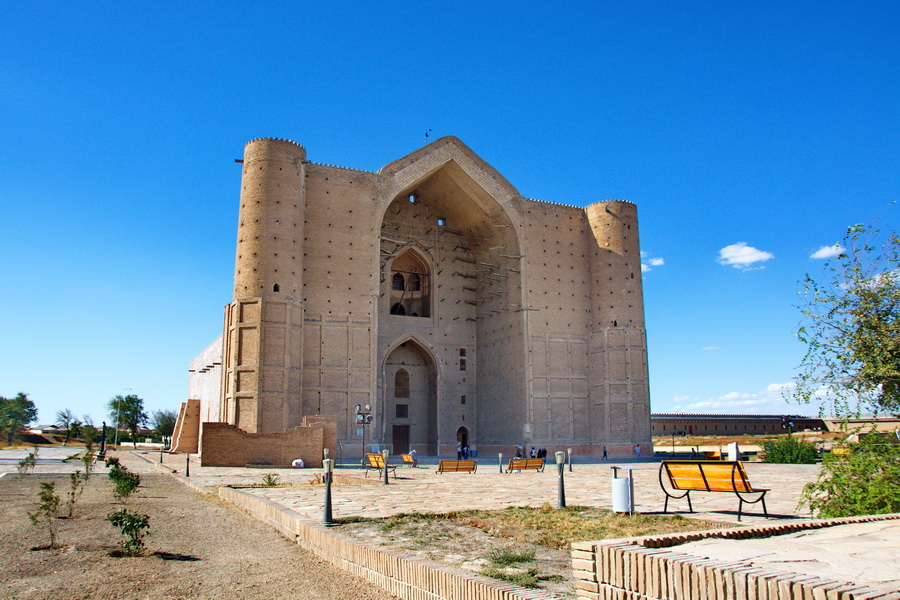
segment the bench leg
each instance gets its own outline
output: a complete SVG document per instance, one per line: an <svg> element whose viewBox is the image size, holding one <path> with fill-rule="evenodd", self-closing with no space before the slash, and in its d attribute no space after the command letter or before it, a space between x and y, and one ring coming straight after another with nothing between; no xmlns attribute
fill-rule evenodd
<svg viewBox="0 0 900 600"><path fill-rule="evenodd" d="M688 491L688 492L686 495L687 501L688 499L689 510L692 514L694 512L692 507L692 503L690 497L690 491Z"/></svg>
<svg viewBox="0 0 900 600"><path fill-rule="evenodd" d="M743 502L742 498L739 497L739 502L738 519L739 523L741 521L742 513L742 508Z"/></svg>
<svg viewBox="0 0 900 600"><path fill-rule="evenodd" d="M666 497L664 507L664 513L668 513L667 507L668 505L669 496L667 494Z"/></svg>

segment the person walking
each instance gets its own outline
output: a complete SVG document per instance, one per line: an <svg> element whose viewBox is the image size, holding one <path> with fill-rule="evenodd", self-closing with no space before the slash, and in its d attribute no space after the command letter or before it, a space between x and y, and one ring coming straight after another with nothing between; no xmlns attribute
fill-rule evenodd
<svg viewBox="0 0 900 600"><path fill-rule="evenodd" d="M602 451L602 456L601 460L608 460L608 457L607 448L604 444Z"/></svg>
<svg viewBox="0 0 900 600"><path fill-rule="evenodd" d="M457 447L457 460L462 460L462 446L461 442L458 442Z"/></svg>

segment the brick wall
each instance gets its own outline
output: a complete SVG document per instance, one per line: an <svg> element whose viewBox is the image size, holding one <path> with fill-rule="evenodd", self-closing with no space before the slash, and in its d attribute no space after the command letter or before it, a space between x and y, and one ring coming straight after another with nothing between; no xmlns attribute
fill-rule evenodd
<svg viewBox="0 0 900 600"><path fill-rule="evenodd" d="M803 530L853 523L900 518L896 514L808 521L770 526L707 531L642 538L572 543L572 558L578 596L582 600L651 600L664 599L679 600L708 599L803 600L810 599L835 600L859 600L878 597L886 600L900 595L886 594L862 585L829 580L800 573L755 567L744 561L733 562L703 558L678 551L678 544L708 538L738 539L775 536Z"/></svg>
<svg viewBox="0 0 900 600"><path fill-rule="evenodd" d="M336 452L336 419L330 415L313 415L304 417L301 425L280 433L256 434L248 433L228 423L203 423L201 465L206 466L243 466L249 464L265 464L275 466L289 466L294 459L302 458L307 467L322 467L323 449L328 447L332 452Z"/></svg>

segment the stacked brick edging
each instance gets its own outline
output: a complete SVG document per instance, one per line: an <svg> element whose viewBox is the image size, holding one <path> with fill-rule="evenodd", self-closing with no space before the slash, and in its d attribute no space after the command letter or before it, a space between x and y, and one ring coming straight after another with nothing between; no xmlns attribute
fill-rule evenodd
<svg viewBox="0 0 900 600"><path fill-rule="evenodd" d="M281 534L334 565L366 580L406 600L555 600L556 597L544 591L528 589L477 575L432 561L413 557L365 543L333 531L271 501L228 487L219 487L219 496L246 510L258 519L275 527Z"/></svg>
<svg viewBox="0 0 900 600"><path fill-rule="evenodd" d="M680 553L670 548L682 543L708 538L739 539L780 535L802 530L845 524L900 519L900 514L892 514L790 523L768 527L708 531L649 537L572 543L572 557L578 598L585 600L640 600L671 599L712 600L716 599L765 600L859 600L867 599L900 600L900 593L885 593L866 586L828 580L813 576L754 567L745 561L727 562Z"/></svg>

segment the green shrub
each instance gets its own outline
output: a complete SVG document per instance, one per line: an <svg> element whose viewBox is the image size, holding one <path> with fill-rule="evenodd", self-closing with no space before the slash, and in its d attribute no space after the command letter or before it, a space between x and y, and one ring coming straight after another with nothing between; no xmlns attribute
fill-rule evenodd
<svg viewBox="0 0 900 600"><path fill-rule="evenodd" d="M279 474L271 473L267 473L263 475L262 481L264 487L274 487L278 485L280 478Z"/></svg>
<svg viewBox="0 0 900 600"><path fill-rule="evenodd" d="M489 558L494 565L499 566L510 566L525 562L532 562L535 558L535 550L518 551L507 548L499 548L493 550L490 554Z"/></svg>
<svg viewBox="0 0 900 600"><path fill-rule="evenodd" d="M39 448L35 446L32 451L23 459L17 464L17 469L20 474L30 474L34 470L38 456Z"/></svg>
<svg viewBox="0 0 900 600"><path fill-rule="evenodd" d="M108 475L110 479L114 482L114 488L113 493L115 497L125 503L129 496L137 489L140 484L140 476L129 471L125 467L120 465L116 459L111 459L116 461L113 466Z"/></svg>
<svg viewBox="0 0 900 600"><path fill-rule="evenodd" d="M34 525L43 522L47 524L50 537L50 548L53 549L57 547L56 542L56 521L58 517L59 508L61 501L60 497L54 493L55 489L55 483L51 482L41 482L40 487L41 489L38 495L39 505L37 510L33 513L28 513L29 518Z"/></svg>
<svg viewBox="0 0 900 600"><path fill-rule="evenodd" d="M768 463L791 464L814 464L818 456L817 450L814 444L792 435L788 435L764 441L763 446L764 455L763 462Z"/></svg>
<svg viewBox="0 0 900 600"><path fill-rule="evenodd" d="M140 553L144 546L143 538L145 535L149 536L149 516L145 514L132 513L123 508L115 512L107 515L107 518L114 527L118 527L125 538L120 544L122 549L122 553L127 556L134 556Z"/></svg>
<svg viewBox="0 0 900 600"><path fill-rule="evenodd" d="M74 506L77 500L84 491L84 486L87 480L87 475L82 475L80 470L77 470L70 474L70 488L67 500L67 517L72 519L74 511Z"/></svg>
<svg viewBox="0 0 900 600"><path fill-rule="evenodd" d="M846 454L832 454L824 456L822 470L816 482L806 483L801 494L800 506L807 505L817 518L832 518L849 516L900 513L900 444L879 441L876 436L865 436L858 442L843 445L851 451Z"/></svg>
<svg viewBox="0 0 900 600"><path fill-rule="evenodd" d="M94 466L94 460L97 454L93 451L92 446L89 442L86 446L84 451L81 455L80 460L84 465L85 469L84 478L86 482L89 479Z"/></svg>

